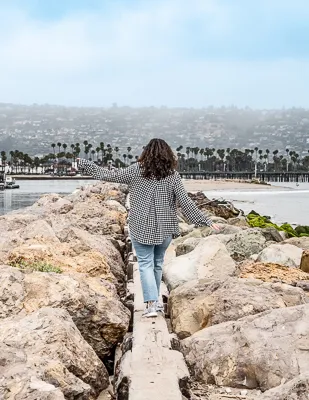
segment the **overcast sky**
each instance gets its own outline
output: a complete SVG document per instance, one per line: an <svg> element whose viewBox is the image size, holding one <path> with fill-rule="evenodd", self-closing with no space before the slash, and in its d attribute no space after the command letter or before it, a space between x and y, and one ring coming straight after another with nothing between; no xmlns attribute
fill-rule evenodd
<svg viewBox="0 0 309 400"><path fill-rule="evenodd" d="M141 106L161 105L174 106L201 107L209 105L227 105L248 106L256 108L277 108L295 106L309 107L309 0L104 0L0 0L0 102L27 103L45 103L84 106L110 106L114 101L120 105Z"/></svg>

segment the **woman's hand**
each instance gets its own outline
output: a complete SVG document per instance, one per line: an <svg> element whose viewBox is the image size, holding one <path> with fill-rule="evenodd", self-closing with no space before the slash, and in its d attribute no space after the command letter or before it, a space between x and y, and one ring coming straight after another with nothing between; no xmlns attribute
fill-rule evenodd
<svg viewBox="0 0 309 400"><path fill-rule="evenodd" d="M209 226L213 229L213 230L218 231L220 230L220 226L216 224L213 224Z"/></svg>

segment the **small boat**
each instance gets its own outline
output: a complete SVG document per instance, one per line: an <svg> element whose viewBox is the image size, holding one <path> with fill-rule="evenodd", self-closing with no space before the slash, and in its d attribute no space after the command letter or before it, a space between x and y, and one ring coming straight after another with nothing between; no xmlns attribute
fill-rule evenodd
<svg viewBox="0 0 309 400"><path fill-rule="evenodd" d="M11 176L5 176L4 185L4 189L19 189L20 187L16 182Z"/></svg>

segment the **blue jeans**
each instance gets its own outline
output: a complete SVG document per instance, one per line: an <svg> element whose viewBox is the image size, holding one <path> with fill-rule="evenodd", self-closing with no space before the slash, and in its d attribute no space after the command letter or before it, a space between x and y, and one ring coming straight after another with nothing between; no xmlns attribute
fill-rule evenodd
<svg viewBox="0 0 309 400"><path fill-rule="evenodd" d="M170 238L165 239L163 243L159 245L148 245L142 244L136 241L132 238L132 243L134 247L138 261L143 295L145 303L151 301L157 301L160 293L160 287L162 276L162 268L164 260L164 256L166 251L172 240L172 237L168 237Z"/></svg>

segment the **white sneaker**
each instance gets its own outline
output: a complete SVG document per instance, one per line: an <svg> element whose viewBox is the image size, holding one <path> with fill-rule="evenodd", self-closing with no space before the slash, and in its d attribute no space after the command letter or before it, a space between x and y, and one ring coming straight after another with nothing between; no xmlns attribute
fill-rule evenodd
<svg viewBox="0 0 309 400"><path fill-rule="evenodd" d="M164 313L164 306L161 302L157 301L155 305L156 310L157 312L161 312Z"/></svg>
<svg viewBox="0 0 309 400"><path fill-rule="evenodd" d="M148 318L153 317L155 317L159 316L157 314L156 303L151 304L153 305L147 307L143 313L142 316Z"/></svg>

